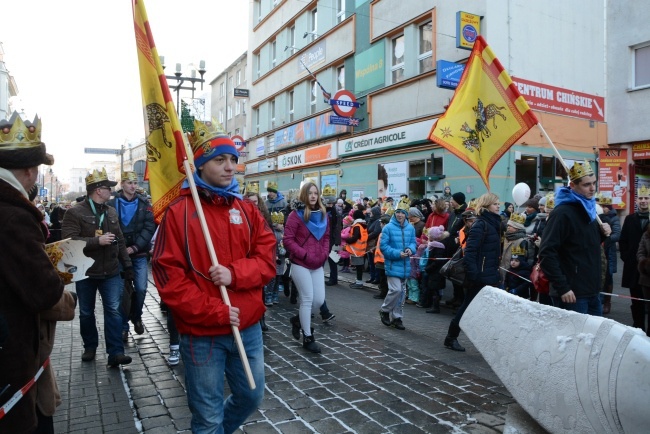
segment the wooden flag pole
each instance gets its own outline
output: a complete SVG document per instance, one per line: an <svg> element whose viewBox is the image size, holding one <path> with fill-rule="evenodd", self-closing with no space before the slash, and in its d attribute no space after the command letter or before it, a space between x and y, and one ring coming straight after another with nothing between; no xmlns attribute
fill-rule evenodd
<svg viewBox="0 0 650 434"><path fill-rule="evenodd" d="M211 238L194 179L193 179L190 161L186 158L183 162L187 179L190 187L190 189L205 240L213 267L219 265L215 250ZM231 325L232 331L244 369L247 377L250 389L253 390L256 386L243 344L239 330L236 326ZM220 284L220 293L225 304L231 306L226 287Z"/></svg>
<svg viewBox="0 0 650 434"><path fill-rule="evenodd" d="M541 124L538 121L537 125L540 130L548 142L551 146L554 152L568 175L570 171L563 158L554 144ZM601 227L603 226L603 222L597 214L596 219Z"/></svg>

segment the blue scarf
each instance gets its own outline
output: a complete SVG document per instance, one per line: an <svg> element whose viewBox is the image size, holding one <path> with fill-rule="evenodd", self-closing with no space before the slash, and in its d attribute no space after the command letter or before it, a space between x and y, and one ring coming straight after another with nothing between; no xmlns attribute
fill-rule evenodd
<svg viewBox="0 0 650 434"><path fill-rule="evenodd" d="M327 219L323 217L323 213L319 211L311 211L310 218L306 225L312 235L318 240L322 238L325 232L327 225ZM304 209L299 209L295 211L300 218L304 223Z"/></svg>
<svg viewBox="0 0 650 434"><path fill-rule="evenodd" d="M574 203L580 203L583 207L587 213L590 219L590 222L593 222L597 218L596 205L595 198L589 199L577 193L568 187L561 187L557 192L555 196L555 205L556 207L563 204Z"/></svg>
<svg viewBox="0 0 650 434"><path fill-rule="evenodd" d="M193 177L197 186L209 191L219 196L226 198L232 197L242 199L242 195L239 192L239 185L237 179L233 177L231 184L225 188L213 186L209 185L203 181L199 175L198 171L193 174ZM187 179L182 183L182 188L189 188L189 183Z"/></svg>
<svg viewBox="0 0 650 434"><path fill-rule="evenodd" d="M275 193L277 194L276 198L272 200L267 198L267 199L271 204L275 204L282 200L284 200L284 196L279 192Z"/></svg>
<svg viewBox="0 0 650 434"><path fill-rule="evenodd" d="M129 201L122 197L119 197L116 203L119 209L119 217L124 227L128 226L135 214L137 210L138 206L138 201L136 197L134 201Z"/></svg>

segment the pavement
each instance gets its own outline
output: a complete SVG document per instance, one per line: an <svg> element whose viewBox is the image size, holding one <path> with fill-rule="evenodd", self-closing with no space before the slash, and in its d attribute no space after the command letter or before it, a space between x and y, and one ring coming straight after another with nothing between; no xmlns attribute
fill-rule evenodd
<svg viewBox="0 0 650 434"><path fill-rule="evenodd" d="M377 311L382 301L371 298L377 291L376 285L367 285L362 289L350 289L348 285L354 278L353 274L339 273L339 285L327 288L327 304L336 317L331 324L322 323L318 314L314 321L314 336L323 350L321 354L312 354L303 349L301 342L292 339L289 318L297 313L297 307L281 294L279 303L268 309L266 319L269 331L264 334L266 374L265 397L261 406L237 433L503 433L507 407L515 401L468 339L462 333L459 339L467 351L463 353L448 350L441 345L454 311L443 307L441 314L429 314L413 305L406 305L404 317L405 332L381 325ZM58 323L55 346L51 358L63 400L54 417L56 433L190 433L190 416L186 400L183 362L174 368L167 365L168 343L165 312L161 312L157 290L150 279L143 317L146 332L142 335L131 334L124 348L134 361L120 368L108 368L103 338L103 317L99 296L96 312L101 342L94 362L81 362L82 347L78 319ZM630 325L629 300L613 296L611 319ZM615 277L615 294L627 295L627 290L620 288L620 263L619 272Z"/></svg>

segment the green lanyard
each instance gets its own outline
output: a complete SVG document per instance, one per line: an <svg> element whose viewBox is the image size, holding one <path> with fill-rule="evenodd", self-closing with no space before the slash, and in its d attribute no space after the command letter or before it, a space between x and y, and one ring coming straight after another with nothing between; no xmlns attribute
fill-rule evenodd
<svg viewBox="0 0 650 434"><path fill-rule="evenodd" d="M103 221L105 216L105 212L102 213L99 217L95 208L94 203L92 200L89 200L90 204L92 210L94 215L99 219L98 225L98 229L101 229L102 227Z"/></svg>

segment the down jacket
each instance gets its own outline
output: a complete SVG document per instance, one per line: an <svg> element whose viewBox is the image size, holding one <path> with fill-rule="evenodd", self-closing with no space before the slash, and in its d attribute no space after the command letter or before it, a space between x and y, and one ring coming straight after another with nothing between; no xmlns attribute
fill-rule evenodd
<svg viewBox="0 0 650 434"><path fill-rule="evenodd" d="M500 232L501 224L501 217L497 214L483 210L471 228L468 235L464 252L464 262L466 273L466 280L469 285L481 286L490 285L497 287L501 281L499 271L501 248L501 236Z"/></svg>
<svg viewBox="0 0 650 434"><path fill-rule="evenodd" d="M380 243L380 247L385 259L385 272L387 276L405 279L409 278L411 269L409 257L402 258L400 253L409 248L414 255L416 250L415 228L409 223L407 218L401 225L397 220L395 215L393 215L382 231Z"/></svg>

